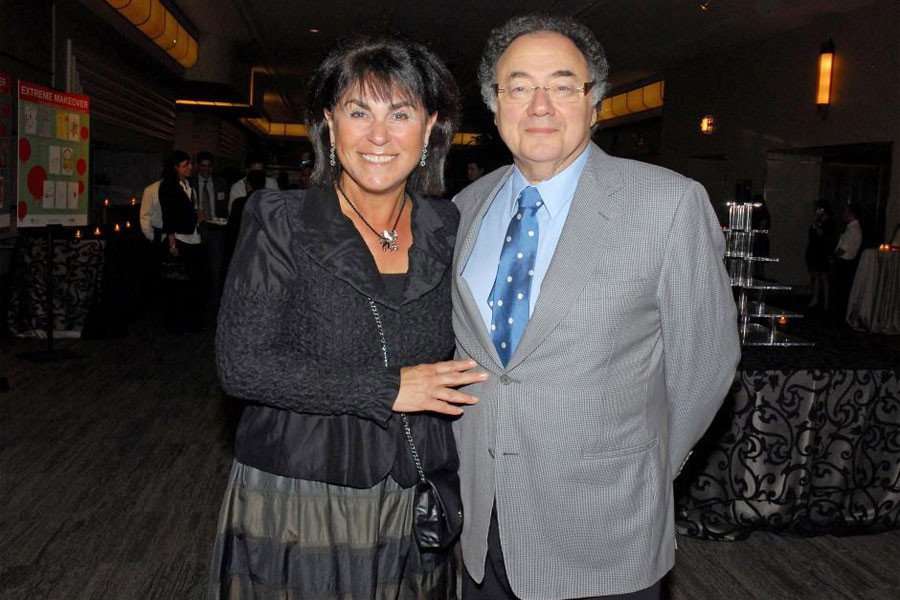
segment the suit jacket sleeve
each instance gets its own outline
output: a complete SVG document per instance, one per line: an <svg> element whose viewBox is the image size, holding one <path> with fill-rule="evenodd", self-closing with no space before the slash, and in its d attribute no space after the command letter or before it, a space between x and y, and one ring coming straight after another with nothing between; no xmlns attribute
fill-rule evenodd
<svg viewBox="0 0 900 600"><path fill-rule="evenodd" d="M216 349L220 381L225 392L232 396L282 409L308 413L333 415L350 414L372 420L386 426L391 417L400 382L399 368L386 369L380 365L375 367L339 368L302 352L293 336L297 333L287 325L302 299L291 293L296 272L286 201L281 193L256 193L244 206L236 249L229 271L219 314Z"/></svg>
<svg viewBox="0 0 900 600"><path fill-rule="evenodd" d="M735 306L729 280L723 264L724 238L705 191L699 184L692 182L680 200L668 234L658 294L665 357L666 389L668 411L670 472L677 475L692 448L710 424L730 387L740 355Z"/></svg>

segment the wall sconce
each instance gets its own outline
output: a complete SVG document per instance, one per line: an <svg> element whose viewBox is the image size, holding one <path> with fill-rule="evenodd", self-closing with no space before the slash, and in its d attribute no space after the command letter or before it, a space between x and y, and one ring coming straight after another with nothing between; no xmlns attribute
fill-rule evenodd
<svg viewBox="0 0 900 600"><path fill-rule="evenodd" d="M833 41L830 39L822 44L819 57L818 66L818 73L816 99L817 109L824 119L827 115L829 106L831 102L832 79L835 48Z"/></svg>
<svg viewBox="0 0 900 600"><path fill-rule="evenodd" d="M707 115L702 117L700 123L700 130L702 134L706 135L710 135L714 133L716 129L715 118L711 115Z"/></svg>
<svg viewBox="0 0 900 600"><path fill-rule="evenodd" d="M108 4L118 12L158 46L184 67L189 68L196 64L198 56L197 41L162 3L160 0L105 0Z"/></svg>

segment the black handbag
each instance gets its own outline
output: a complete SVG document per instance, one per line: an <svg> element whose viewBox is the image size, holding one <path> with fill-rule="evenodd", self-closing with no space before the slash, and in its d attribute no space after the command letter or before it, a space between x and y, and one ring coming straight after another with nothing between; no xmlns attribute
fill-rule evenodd
<svg viewBox="0 0 900 600"><path fill-rule="evenodd" d="M416 486L413 513L413 534L420 549L424 551L446 550L461 535L463 524L463 512L458 473L454 470L442 469L432 473L426 478L413 438L407 415L401 412L400 416L407 444L415 464L419 480ZM368 298L370 308L374 316L381 340L384 365L388 366L386 341L379 313L373 300Z"/></svg>
<svg viewBox="0 0 900 600"><path fill-rule="evenodd" d="M458 473L448 469L437 470L426 477L418 456L406 415L400 414L408 446L415 462L419 478L415 496L413 530L418 546L423 550L441 550L449 548L462 532L463 514Z"/></svg>

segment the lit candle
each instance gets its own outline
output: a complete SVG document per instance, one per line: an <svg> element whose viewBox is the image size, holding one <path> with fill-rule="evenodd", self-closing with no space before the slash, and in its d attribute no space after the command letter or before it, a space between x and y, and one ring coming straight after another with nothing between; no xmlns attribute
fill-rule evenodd
<svg viewBox="0 0 900 600"><path fill-rule="evenodd" d="M110 203L108 198L106 198L105 200L104 198L103 205L106 209L107 208L110 206Z"/></svg>
<svg viewBox="0 0 900 600"><path fill-rule="evenodd" d="M125 223L125 227L126 229L130 229L131 227L131 225L130 221L126 221Z"/></svg>
<svg viewBox="0 0 900 600"><path fill-rule="evenodd" d="M100 227L95 227L94 231L94 235L96 236L100 236L101 235L101 231Z"/></svg>
<svg viewBox="0 0 900 600"><path fill-rule="evenodd" d="M131 204L132 206L136 206L137 203L135 198L132 198L131 200Z"/></svg>
<svg viewBox="0 0 900 600"><path fill-rule="evenodd" d="M77 239L81 239L82 237L82 233L80 229L77 229L75 233L75 238Z"/></svg>
<svg viewBox="0 0 900 600"><path fill-rule="evenodd" d="M117 233L121 231L121 228L119 224L117 222L114 226L114 232L116 232Z"/></svg>
<svg viewBox="0 0 900 600"><path fill-rule="evenodd" d="M781 316L778 320L779 325L783 325L782 326L786 325L788 321L787 317L783 316Z"/></svg>

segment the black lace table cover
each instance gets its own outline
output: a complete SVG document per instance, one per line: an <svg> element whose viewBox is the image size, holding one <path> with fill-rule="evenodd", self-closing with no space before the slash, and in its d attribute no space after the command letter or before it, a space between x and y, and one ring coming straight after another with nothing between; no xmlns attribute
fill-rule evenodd
<svg viewBox="0 0 900 600"><path fill-rule="evenodd" d="M739 372L728 398L676 484L676 532L705 539L736 540L745 538L756 529L804 535L872 533L900 527L900 378L897 370L767 370Z"/></svg>
<svg viewBox="0 0 900 600"><path fill-rule="evenodd" d="M104 252L105 242L101 240L53 240L53 323L54 331L76 336L82 331L89 312L100 295L104 265ZM21 236L16 250L8 312L8 326L10 335L43 335L47 328L46 313L46 259L47 255L46 240L39 237Z"/></svg>

